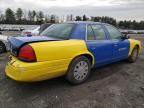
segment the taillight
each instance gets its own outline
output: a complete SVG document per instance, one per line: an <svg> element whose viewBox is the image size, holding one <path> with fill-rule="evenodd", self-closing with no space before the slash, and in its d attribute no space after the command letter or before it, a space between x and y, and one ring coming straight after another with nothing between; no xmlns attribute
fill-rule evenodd
<svg viewBox="0 0 144 108"><path fill-rule="evenodd" d="M19 59L27 62L35 62L36 61L36 57L35 53L33 49L30 45L24 45L24 46L20 48L18 56Z"/></svg>

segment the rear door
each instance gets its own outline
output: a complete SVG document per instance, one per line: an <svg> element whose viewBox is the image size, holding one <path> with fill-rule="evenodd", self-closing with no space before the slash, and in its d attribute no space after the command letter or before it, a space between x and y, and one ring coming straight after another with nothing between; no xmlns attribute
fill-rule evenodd
<svg viewBox="0 0 144 108"><path fill-rule="evenodd" d="M118 29L110 25L106 24L104 25L109 35L109 38L113 45L113 60L116 61L123 59L128 57L129 49L130 46L128 45L130 45L128 39L124 39L120 38L122 37L122 35Z"/></svg>
<svg viewBox="0 0 144 108"><path fill-rule="evenodd" d="M97 24L88 24L87 27L87 34L86 38L88 49L93 55L94 55L95 59L96 66L107 64L112 60L112 44L107 38L107 36L102 26L103 25Z"/></svg>

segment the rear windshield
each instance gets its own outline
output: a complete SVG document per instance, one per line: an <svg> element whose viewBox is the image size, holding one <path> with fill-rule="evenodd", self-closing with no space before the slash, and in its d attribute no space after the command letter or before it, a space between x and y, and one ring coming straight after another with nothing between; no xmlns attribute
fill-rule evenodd
<svg viewBox="0 0 144 108"><path fill-rule="evenodd" d="M73 29L75 24L54 24L52 25L43 31L40 35L42 36L46 36L55 38L64 39L69 39L71 33Z"/></svg>

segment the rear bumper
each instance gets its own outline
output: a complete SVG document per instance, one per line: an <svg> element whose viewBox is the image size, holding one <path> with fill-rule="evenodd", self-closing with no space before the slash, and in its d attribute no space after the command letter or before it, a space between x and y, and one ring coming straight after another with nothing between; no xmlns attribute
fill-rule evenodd
<svg viewBox="0 0 144 108"><path fill-rule="evenodd" d="M14 63L8 63L5 69L6 75L12 79L17 81L28 82L38 81L45 80L53 78L64 75L67 69L67 64L63 65L61 65L57 66L52 64L54 64L54 60L53 62L44 62L28 63L22 62L18 60L14 61Z"/></svg>

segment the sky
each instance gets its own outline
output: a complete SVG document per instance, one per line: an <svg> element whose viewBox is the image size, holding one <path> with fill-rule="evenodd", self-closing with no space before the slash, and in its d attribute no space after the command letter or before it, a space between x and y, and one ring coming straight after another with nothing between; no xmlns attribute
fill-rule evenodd
<svg viewBox="0 0 144 108"><path fill-rule="evenodd" d="M0 0L0 11L3 12L4 12L6 8L11 8L14 10L15 10L20 7L21 8L25 10L33 10L42 11L47 14L55 14L59 16L61 16L69 14L79 15L81 16L85 14L85 15L90 16L110 16L115 18L118 20L138 20L136 21L144 20L144 0Z"/></svg>

